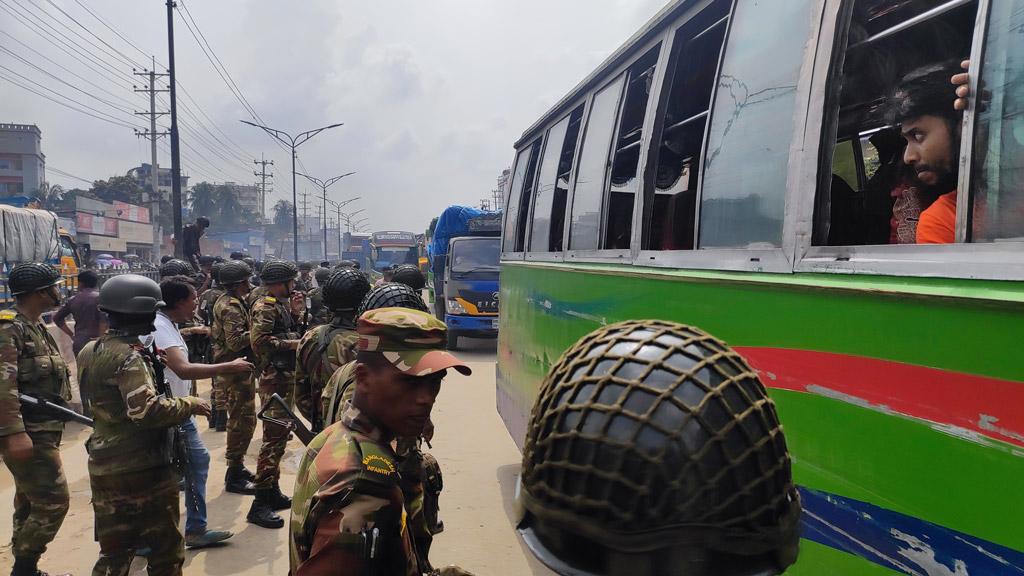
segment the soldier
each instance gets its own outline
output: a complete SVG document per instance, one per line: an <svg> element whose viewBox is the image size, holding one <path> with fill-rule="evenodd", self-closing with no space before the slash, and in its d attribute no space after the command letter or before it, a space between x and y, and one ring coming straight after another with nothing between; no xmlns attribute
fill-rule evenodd
<svg viewBox="0 0 1024 576"><path fill-rule="evenodd" d="M252 374L227 374L215 377L215 383L220 386L226 398L227 436L225 453L228 466L225 476L225 490L234 493L250 495L255 493L254 476L244 465L244 458L252 438L256 424L255 411L255 382ZM211 334L215 362L224 362L251 355L250 328L250 312L246 302L246 297L252 288L248 282L253 270L244 262L239 260L226 263L220 270L220 282L227 292L218 299L213 308L213 322Z"/></svg>
<svg viewBox="0 0 1024 576"><path fill-rule="evenodd" d="M314 276L317 286L308 293L307 297L311 304L309 311L310 315L309 324L310 327L323 325L330 323L332 315L330 309L324 305L323 296L323 288L332 273L332 269L327 267L320 267L314 272Z"/></svg>
<svg viewBox="0 0 1024 576"><path fill-rule="evenodd" d="M472 371L445 350L445 325L424 311L392 308L369 311L358 319L359 338L355 389L351 402L346 405L341 420L324 430L310 443L300 464L290 524L290 563L292 576L379 574L383 576L410 576L433 572L418 555L406 522L405 499L399 476L399 461L390 444L395 437L417 437L422 433L447 370L452 368L467 376Z"/></svg>
<svg viewBox="0 0 1024 576"><path fill-rule="evenodd" d="M298 264L299 276L296 282L295 289L304 293L307 293L311 291L313 287L313 278L311 274L313 269L312 263L308 261L304 261Z"/></svg>
<svg viewBox="0 0 1024 576"><path fill-rule="evenodd" d="M136 549L140 545L149 548L148 573L154 575L180 575L184 556L184 540L178 526L180 517L178 487L179 473L172 464L173 428L194 415L210 415L210 405L198 397L172 397L158 375L164 369L155 349L147 349L140 344L139 337L153 333L156 313L164 304L160 288L153 280L135 274L125 274L108 279L100 291L99 308L108 314L110 328L106 334L86 346L78 357L78 379L92 381L94 392L95 429L88 441L90 483L95 520L95 534L100 547L100 556L93 570L93 575L127 574Z"/></svg>
<svg viewBox="0 0 1024 576"><path fill-rule="evenodd" d="M275 393L291 403L297 347L299 341L298 324L305 310L304 295L295 289L295 280L298 272L294 264L284 261L273 261L266 264L260 275L268 295L255 302L251 317L250 341L260 373L258 389L262 405L266 405L271 395ZM282 528L284 520L274 512L288 508L292 501L281 492L279 485L279 465L289 437L289 430L276 424L263 422L263 436L255 478L256 497L247 516L247 521L266 528ZM270 416L284 416L271 409Z"/></svg>
<svg viewBox="0 0 1024 576"><path fill-rule="evenodd" d="M161 279L172 276L187 276L191 277L194 273L194 271L190 265L184 261L179 259L171 259L161 265L159 269L159 275Z"/></svg>
<svg viewBox="0 0 1024 576"><path fill-rule="evenodd" d="M338 269L316 289L323 291L323 306L335 314L330 324L318 326L306 332L298 345L297 354L295 401L300 411L312 424L315 432L322 430L324 425L320 407L322 392L328 380L336 370L355 359L355 346L357 339L355 321L355 311L365 295L369 292L370 286L364 275L352 269Z"/></svg>
<svg viewBox="0 0 1024 576"><path fill-rule="evenodd" d="M212 266L210 276L212 283L209 288L201 293L197 313L198 318L206 328L212 328L214 303L226 292L219 280L220 271L224 264L216 261ZM227 397L218 379L214 377L211 390L211 403L213 410L209 425L219 432L225 432L227 423ZM216 362L214 358L212 338L207 336L201 362L208 364Z"/></svg>
<svg viewBox="0 0 1024 576"><path fill-rule="evenodd" d="M729 346L698 329L670 322L650 320L614 323L585 336L554 365L543 382L528 424L517 503L520 531L529 548L547 565L561 574L628 576L768 576L779 574L796 561L799 538L800 499L791 475L791 461L774 405L753 369Z"/></svg>
<svg viewBox="0 0 1024 576"><path fill-rule="evenodd" d="M423 274L417 266L410 264L404 264L395 268L392 277L392 282L404 284L410 287L414 290L418 292L422 291L426 284L426 280Z"/></svg>
<svg viewBox="0 0 1024 576"><path fill-rule="evenodd" d="M15 308L0 312L0 453L13 477L15 486L12 550L14 557L13 576L42 575L36 564L58 531L69 508L69 493L58 449L62 438L63 422L48 414L20 406L19 393L63 403L71 399L68 370L56 343L41 320L42 314L60 306L61 298L58 285L62 282L59 270L45 263L17 264L9 274L9 289L15 300Z"/></svg>

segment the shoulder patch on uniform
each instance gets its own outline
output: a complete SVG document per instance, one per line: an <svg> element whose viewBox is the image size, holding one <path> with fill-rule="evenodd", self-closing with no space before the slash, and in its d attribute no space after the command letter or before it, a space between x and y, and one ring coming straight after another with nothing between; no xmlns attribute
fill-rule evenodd
<svg viewBox="0 0 1024 576"><path fill-rule="evenodd" d="M389 476L395 473L395 465L391 460L381 455L380 454L365 454L362 460L363 466L369 471L385 476Z"/></svg>
<svg viewBox="0 0 1024 576"><path fill-rule="evenodd" d="M8 309L0 310L0 321L10 321L14 320L17 314L16 310Z"/></svg>
<svg viewBox="0 0 1024 576"><path fill-rule="evenodd" d="M266 296L264 300L265 302L273 304L277 302L277 298L270 296Z"/></svg>

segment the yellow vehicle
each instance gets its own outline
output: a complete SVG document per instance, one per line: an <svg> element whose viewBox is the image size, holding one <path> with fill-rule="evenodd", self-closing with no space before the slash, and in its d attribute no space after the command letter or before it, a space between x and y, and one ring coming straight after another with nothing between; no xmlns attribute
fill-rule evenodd
<svg viewBox="0 0 1024 576"><path fill-rule="evenodd" d="M6 276L12 267L21 262L46 262L58 267L65 279L65 289L71 292L77 285L77 276L80 266L80 260L74 240L68 231L59 227L56 215L52 212L44 210L21 208L0 204L0 256L3 260L3 274L4 280L0 297L0 304L7 304L11 299L6 284Z"/></svg>

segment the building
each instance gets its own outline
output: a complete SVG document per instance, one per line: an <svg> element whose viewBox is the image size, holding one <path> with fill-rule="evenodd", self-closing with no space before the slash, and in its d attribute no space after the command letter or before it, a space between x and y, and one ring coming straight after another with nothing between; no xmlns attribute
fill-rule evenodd
<svg viewBox="0 0 1024 576"><path fill-rule="evenodd" d="M232 182L225 182L224 185L230 188L235 194L241 207L258 215L262 220L263 216L261 197L259 187L255 185L243 185Z"/></svg>
<svg viewBox="0 0 1024 576"><path fill-rule="evenodd" d="M40 189L45 179L45 157L41 149L41 130L35 125L0 123L0 196L31 195Z"/></svg>
<svg viewBox="0 0 1024 576"><path fill-rule="evenodd" d="M134 255L145 261L151 261L153 257L153 231L149 213L147 208L121 202L108 203L81 195L76 195L74 209L59 212L58 216L74 220L78 244L87 253L87 261L102 253L107 253L119 258Z"/></svg>
<svg viewBox="0 0 1024 576"><path fill-rule="evenodd" d="M128 171L128 175L134 177L147 192L150 188L152 169L152 165L144 163L139 166ZM171 169L157 166L157 179L158 190L168 198L172 192L172 184ZM188 187L189 176L183 174L181 177L181 188L183 195Z"/></svg>

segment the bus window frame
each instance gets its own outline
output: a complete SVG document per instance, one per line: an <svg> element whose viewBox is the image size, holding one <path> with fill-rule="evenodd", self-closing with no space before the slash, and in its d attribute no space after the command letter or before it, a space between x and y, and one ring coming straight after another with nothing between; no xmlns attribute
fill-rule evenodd
<svg viewBox="0 0 1024 576"><path fill-rule="evenodd" d="M579 155L585 131L585 124L589 119L590 104L594 93L590 93L582 102L577 101L574 106L570 106L563 115L559 117L543 130L544 141L539 151L540 156L538 162L537 174L538 182L543 167L543 160L547 149L550 131L561 122L569 118L582 105L583 111L581 118L581 125L577 135L572 166L569 176L569 188L566 195L565 218L562 232L563 240L562 247L568 246L572 204L575 189ZM527 249L532 245L533 223L535 202L531 202L530 211L528 219L528 231L524 246L523 259L532 261L563 262L565 258L565 250L559 251L531 251ZM559 148L564 147L564 140L558 144ZM557 174L555 184L557 187Z"/></svg>
<svg viewBox="0 0 1024 576"><path fill-rule="evenodd" d="M932 277L1001 280L1024 280L1024 242L967 243L972 193L969 188L975 126L974 114L978 89L979 73L970 74L971 100L963 118L959 163L958 204L956 227L956 244L859 245L855 246L812 246L813 208L820 176L819 150L824 152L824 141L829 135L824 133L826 119L824 101L832 74L832 51L846 48L837 33L844 24L840 19L843 0L826 0L827 15L825 19L818 50L820 56L815 65L814 98L807 110L809 123L818 122L820 128L813 131L804 154L803 163L811 173L802 175L804 194L797 198L796 245L794 272L858 274L912 277ZM970 60L979 64L974 69L980 69L987 32L990 0L979 0L971 47Z"/></svg>
<svg viewBox="0 0 1024 576"><path fill-rule="evenodd" d="M520 157L539 141L543 139L546 132L541 132L539 136L530 139L520 147L515 150L515 157L509 179L508 186L504 196L505 204L502 216L502 245L501 260L523 260L525 252L519 251L505 251L506 232L512 232L512 245L515 246L518 223L513 221L511 230L509 230L509 221L510 211L515 175ZM520 182L520 195L517 199L521 205L521 194L526 182ZM532 154L527 154L522 158L528 165ZM542 154L543 141L540 148L537 153ZM531 225L532 221L528 218L527 225ZM527 210L532 210L532 203ZM527 173L524 172L524 180ZM524 240L524 246L528 245Z"/></svg>

